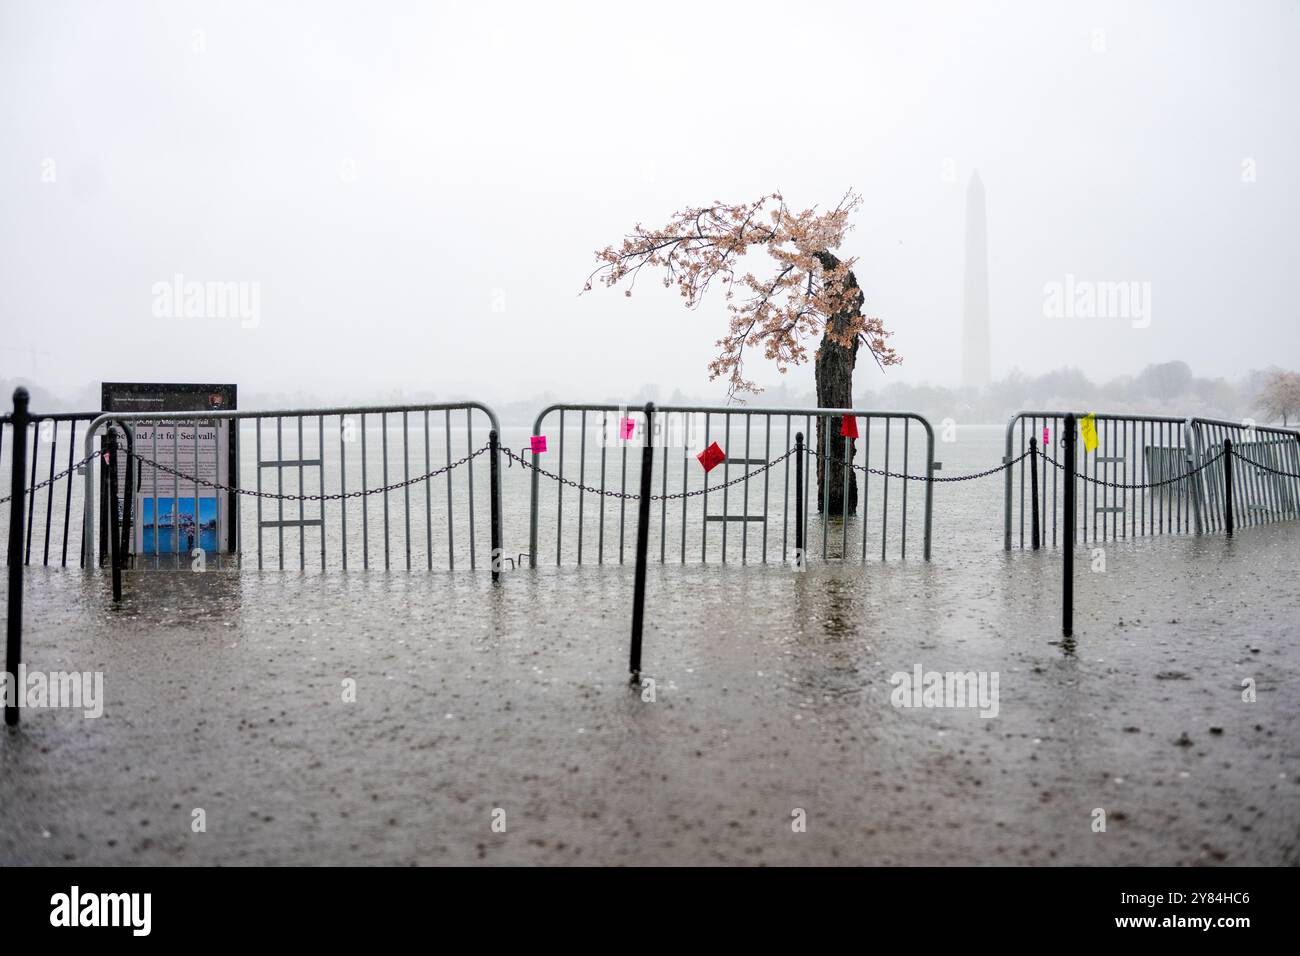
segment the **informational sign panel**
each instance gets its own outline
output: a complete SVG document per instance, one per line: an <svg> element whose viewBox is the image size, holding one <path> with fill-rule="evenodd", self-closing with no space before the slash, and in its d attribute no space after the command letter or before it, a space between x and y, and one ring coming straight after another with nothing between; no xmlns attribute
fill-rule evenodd
<svg viewBox="0 0 1300 956"><path fill-rule="evenodd" d="M135 451L141 458L133 477L132 550L137 555L192 554L197 548L209 553L233 551L238 519L238 496L212 486L231 487L237 474L237 429L230 420L203 418L195 420L171 419L132 421ZM173 412L236 409L236 385L133 383L102 383L102 407L105 412ZM125 491L125 472L119 478L119 506Z"/></svg>

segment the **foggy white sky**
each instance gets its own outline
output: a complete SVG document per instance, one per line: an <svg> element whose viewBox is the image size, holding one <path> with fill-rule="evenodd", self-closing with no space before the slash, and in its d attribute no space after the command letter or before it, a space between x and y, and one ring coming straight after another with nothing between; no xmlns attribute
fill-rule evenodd
<svg viewBox="0 0 1300 956"><path fill-rule="evenodd" d="M6 2L0 9L0 260L1 376L34 377L47 388L72 392L99 379L234 381L244 389L382 398L396 389L508 399L548 390L575 399L603 397L646 382L723 399L705 371L726 316L720 296L689 313L675 294L645 281L631 300L609 289L577 297L598 249L639 221L658 226L678 207L782 191L793 207L832 204L851 186L866 198L843 252L857 257L870 313L884 316L905 363L882 378L870 363L859 366L858 385L876 389L889 380L956 384L959 373L965 183L976 168L986 184L994 376L1074 364L1098 381L1170 358L1186 359L1197 374L1234 376L1265 365L1300 366L1300 333L1295 294L1300 215L1300 4L1292 3L593 3L589 4ZM1043 318L1044 283L1077 279L1152 283L1152 324ZM244 330L237 320L155 318L151 287L179 273L191 280L260 282L260 325ZM812 388L811 365L790 372L791 385ZM778 377L756 360L748 369L766 383ZM1243 183L1243 160L1253 160L1257 181Z"/></svg>

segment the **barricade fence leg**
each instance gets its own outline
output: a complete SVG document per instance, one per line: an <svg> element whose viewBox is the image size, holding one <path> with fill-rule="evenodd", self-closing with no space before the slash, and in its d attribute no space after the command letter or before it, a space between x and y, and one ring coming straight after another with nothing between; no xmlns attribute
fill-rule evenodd
<svg viewBox="0 0 1300 956"><path fill-rule="evenodd" d="M1234 532L1234 502L1232 448L1232 439L1224 439L1223 471L1225 490L1225 528L1227 537L1232 537Z"/></svg>
<svg viewBox="0 0 1300 956"><path fill-rule="evenodd" d="M796 437L796 502L795 509L796 523L795 546L795 560L796 568L800 570L804 569L805 555L804 500L804 472L805 460L804 437L803 432L797 432Z"/></svg>
<svg viewBox="0 0 1300 956"><path fill-rule="evenodd" d="M1032 550L1037 551L1040 547L1040 518L1038 484L1037 449L1037 439L1031 437L1029 445L1032 519L1031 524L1031 544Z"/></svg>
<svg viewBox="0 0 1300 956"><path fill-rule="evenodd" d="M1064 493L1064 519L1065 527L1063 561L1063 623L1062 632L1064 637L1072 637L1073 616L1074 552L1076 540L1076 421L1074 414L1067 414L1064 423L1065 486Z"/></svg>
<svg viewBox="0 0 1300 956"><path fill-rule="evenodd" d="M630 663L631 680L634 684L639 680L641 668L642 635L644 616L648 544L652 482L654 444L651 438L653 431L654 404L650 402L645 405L646 438L643 445L640 490L638 505L638 533L636 549L636 564L634 572L634 590Z"/></svg>
<svg viewBox="0 0 1300 956"><path fill-rule="evenodd" d="M109 476L109 482L106 505L109 515L109 538L113 599L115 603L120 602L122 594L121 577L121 548L118 506L117 432L111 425L107 436Z"/></svg>
<svg viewBox="0 0 1300 956"><path fill-rule="evenodd" d="M13 412L11 418L13 433L9 537L8 544L8 592L7 615L6 670L12 680L16 681L21 661L22 604L23 572L22 550L25 519L27 429L30 422L28 391L20 386L13 392ZM22 690L16 687L12 706L6 698L4 717L6 725L15 726L19 721L18 694Z"/></svg>

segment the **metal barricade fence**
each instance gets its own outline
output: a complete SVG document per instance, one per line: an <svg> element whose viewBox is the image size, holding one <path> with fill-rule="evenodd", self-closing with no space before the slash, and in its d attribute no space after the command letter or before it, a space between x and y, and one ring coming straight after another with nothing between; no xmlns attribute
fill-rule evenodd
<svg viewBox="0 0 1300 956"><path fill-rule="evenodd" d="M80 491L73 480L80 464L76 457L78 432L101 413L95 412L32 414L27 429L26 456L30 458L21 559L24 564L67 566L70 554L74 565L79 564L82 547L80 523L72 517L79 513L82 504ZM8 474L11 467L14 442L12 417L6 414L0 421L0 473ZM9 509L0 509L0 533L8 540ZM66 442L66 453L61 450Z"/></svg>
<svg viewBox="0 0 1300 956"><path fill-rule="evenodd" d="M292 410L107 413L93 419L85 436L86 454L92 454L96 432L110 421L133 429L141 510L131 560L163 564L189 558L192 548L234 554L244 566L255 560L256 567L342 569L361 567L491 568L495 576L502 566L502 500L493 460L498 453L499 422L493 409L476 401L447 403ZM96 477L93 464L86 468L82 542L85 561L94 561Z"/></svg>
<svg viewBox="0 0 1300 956"><path fill-rule="evenodd" d="M790 561L793 557L793 459L796 434L805 434L808 454L820 467L810 469L804 514L809 552L819 540L822 558L907 556L908 525L921 510L923 557L930 559L933 482L909 493L910 478L934 477L934 431L926 419L914 413L853 409L741 408L721 406L658 406L651 442L663 451L656 456L657 520L651 520L651 552L661 563L694 561ZM536 418L532 434L546 440L546 450L509 456L531 469L529 562L538 567L543 541L554 541L555 564L588 562L625 561L635 527L635 509L629 514L628 476L639 474L645 415L639 406L564 403L547 406ZM707 473L695 453L717 442L726 457ZM841 435L844 418L864 422L860 439ZM555 479L554 511L545 503L540 477ZM812 479L824 469L829 479L820 485ZM880 474L879 489L872 489L871 473ZM811 523L814 512L830 519ZM815 449L819 429L822 448Z"/></svg>
<svg viewBox="0 0 1300 956"><path fill-rule="evenodd" d="M1300 431L1212 419L1193 418L1188 422L1194 454L1198 462L1223 450L1225 440L1231 440L1235 460L1232 472L1234 524L1239 527L1297 518L1300 512ZM1203 502L1206 530L1223 530L1225 526L1226 491L1223 469L1209 468L1204 473L1198 489Z"/></svg>
<svg viewBox="0 0 1300 956"><path fill-rule="evenodd" d="M1114 540L1168 533L1189 532L1199 527L1197 513L1201 503L1195 492L1197 476L1182 477L1205 460L1195 455L1185 418L1094 413L1097 447L1090 451L1083 440L1075 442L1075 464L1078 472L1077 537L1080 542ZM1026 453L1030 438L1037 438L1045 457L1063 463L1063 429L1066 411L1022 411L1011 417L1006 430L1004 464ZM1020 549L1025 547L1027 520L1033 518L1026 505L1027 464L1022 456L1017 466L1007 468L1004 478L1004 550L1011 550L1015 531ZM1060 467L1044 467L1039 473L1042 543L1056 545L1061 538L1063 478ZM1073 413L1082 421L1085 413Z"/></svg>

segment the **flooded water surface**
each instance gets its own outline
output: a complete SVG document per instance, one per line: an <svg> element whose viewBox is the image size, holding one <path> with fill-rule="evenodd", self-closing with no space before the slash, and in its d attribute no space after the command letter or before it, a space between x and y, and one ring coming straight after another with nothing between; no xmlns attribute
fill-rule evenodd
<svg viewBox="0 0 1300 956"><path fill-rule="evenodd" d="M548 567L507 572L498 586L480 571L131 570L122 607L112 608L105 573L33 568L26 581L28 668L103 673L103 717L67 710L30 710L0 745L0 859L5 863L933 863L1297 863L1300 592L1294 586L1300 534L1284 523L1225 538L1158 538L1108 545L1102 571L1080 550L1075 641L1060 640L1060 553L1001 552L996 512L961 545L946 531L933 561L811 562L802 574L778 563L650 568L642 685L627 681L632 567Z"/></svg>

